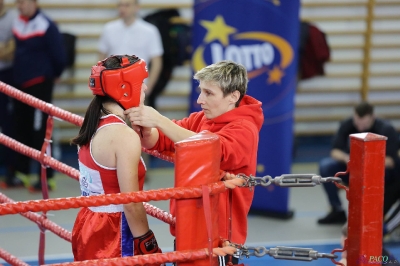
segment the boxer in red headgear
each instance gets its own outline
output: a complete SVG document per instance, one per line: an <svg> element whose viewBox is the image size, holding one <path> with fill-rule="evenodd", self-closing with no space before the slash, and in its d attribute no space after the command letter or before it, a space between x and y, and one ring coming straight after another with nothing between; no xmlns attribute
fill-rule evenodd
<svg viewBox="0 0 400 266"><path fill-rule="evenodd" d="M148 77L148 70L145 61L135 56L126 56L115 55L117 56L112 56L102 61L99 61L97 65L92 67L91 75L89 79L89 87L92 91L94 95L107 96L111 98L121 105L125 109L139 106L143 80ZM109 59L116 63L114 67L106 68L105 64Z"/></svg>
<svg viewBox="0 0 400 266"><path fill-rule="evenodd" d="M145 61L135 56L117 55L105 59L92 68L91 75L89 79L89 87L95 96L87 109L83 124L77 137L72 140L73 144L78 145L78 151L80 175L79 179L82 196L87 196L126 192L141 191L143 187L146 168L141 157L141 144L138 134L125 123L124 110L131 107L138 106L144 102L146 86L143 81L148 75ZM82 208L77 216L72 233L72 247L75 261L120 257L156 253L161 252L153 233L149 228L145 209L142 203L129 203L125 204Z"/></svg>

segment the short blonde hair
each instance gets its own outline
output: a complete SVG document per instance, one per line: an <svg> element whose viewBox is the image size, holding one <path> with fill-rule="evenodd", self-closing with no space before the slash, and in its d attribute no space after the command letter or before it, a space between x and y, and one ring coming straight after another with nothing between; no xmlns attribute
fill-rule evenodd
<svg viewBox="0 0 400 266"><path fill-rule="evenodd" d="M240 97L236 104L237 107L247 91L247 87L248 81L247 72L246 68L242 65L229 60L225 60L214 64L212 64L200 70L194 75L194 79L200 82L209 82L214 84L221 88L224 96L237 90L240 94Z"/></svg>

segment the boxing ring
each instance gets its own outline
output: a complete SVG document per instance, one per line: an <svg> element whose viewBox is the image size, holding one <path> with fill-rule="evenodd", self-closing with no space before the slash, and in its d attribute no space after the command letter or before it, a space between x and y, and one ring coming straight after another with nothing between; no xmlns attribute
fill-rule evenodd
<svg viewBox="0 0 400 266"><path fill-rule="evenodd" d="M40 241L38 259L40 265L45 265L45 231L48 230L66 241L71 242L71 233L48 219L45 212L84 207L92 207L113 204L125 204L131 202L143 202L147 214L168 224L176 242L176 251L138 256L56 264L51 265L132 265L158 264L176 262L178 266L193 265L217 265L217 255L233 254L241 258L253 256L262 257L267 255L277 259L307 261L322 259L330 259L334 265L344 265L336 260L340 252L347 251L347 265L370 265L369 258L382 256L382 227L385 149L386 137L369 133L355 134L350 136L350 159L346 173L338 173L333 177L323 177L312 174L285 174L274 178L270 176L258 177L239 175L233 180L220 181L226 173L220 169L219 138L215 134L205 131L175 144L175 153L160 153L143 149L143 151L164 160L175 163L175 183L173 188L169 188L137 192L49 199L45 167L50 167L74 179L79 180L79 171L45 154L49 147L53 130L53 116L78 126L82 125L83 117L68 112L20 91L0 81L0 92L49 114L47 125L45 140L40 151L27 147L0 132L0 143L41 163L42 167L42 200L16 202L0 192L0 215L19 214L40 226ZM310 248L285 247L281 246L271 248L255 247L233 243L228 239L221 239L218 229L218 194L235 189L252 189L256 186L313 187L326 182L334 182L338 187L346 190L346 197L349 201L348 220L348 237L343 248L338 247L330 253L320 253ZM151 201L169 200L173 202L175 213L171 214L147 203ZM0 258L13 265L29 265L24 262L0 247ZM342 185L340 176L349 172L351 182L349 187ZM230 222L226 221L231 232Z"/></svg>

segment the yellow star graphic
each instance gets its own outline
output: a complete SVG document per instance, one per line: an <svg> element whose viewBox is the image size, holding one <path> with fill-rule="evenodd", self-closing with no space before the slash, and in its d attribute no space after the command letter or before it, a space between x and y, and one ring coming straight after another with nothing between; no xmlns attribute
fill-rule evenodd
<svg viewBox="0 0 400 266"><path fill-rule="evenodd" d="M203 27L207 29L207 33L204 39L205 42L208 43L214 40L218 40L226 47L229 43L228 36L233 33L234 33L238 30L225 24L224 18L220 15L217 15L214 21L207 21L203 20L199 22Z"/></svg>
<svg viewBox="0 0 400 266"><path fill-rule="evenodd" d="M277 84L281 84L281 80L284 75L285 75L283 71L277 66L275 65L273 69L269 71L269 73L268 84L277 83Z"/></svg>
<svg viewBox="0 0 400 266"><path fill-rule="evenodd" d="M280 0L268 0L268 1L273 3L274 5L279 6L280 6Z"/></svg>

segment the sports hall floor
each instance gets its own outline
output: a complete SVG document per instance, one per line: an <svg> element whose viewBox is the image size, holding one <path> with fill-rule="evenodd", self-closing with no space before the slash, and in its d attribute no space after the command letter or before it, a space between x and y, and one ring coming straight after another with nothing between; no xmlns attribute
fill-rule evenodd
<svg viewBox="0 0 400 266"><path fill-rule="evenodd" d="M322 188L318 186L311 188L290 188L290 209L294 211L293 219L283 220L253 215L248 216L249 221L247 246L256 247L264 246L268 249L277 246L302 247L311 248L320 252L329 253L334 249L339 247L341 225L320 226L315 222L319 217L325 215L328 207ZM0 248L1 248L22 259L30 265L38 265L37 260L39 241L39 229L35 224L19 215L0 216ZM327 139L308 139L297 141L295 146L294 161L292 168L292 173L317 173L317 162L319 158L327 155L329 144ZM173 169L169 163L156 160L151 160L148 175L148 180L145 189L169 188L173 186ZM50 232L46 232L46 264L72 261L70 243L55 236ZM253 257L239 261L247 265L254 266L268 265L277 266L316 265L323 266L334 265L329 259L320 259L310 262L282 260L277 260L267 255L261 258ZM70 197L79 196L79 189L78 182L68 177L61 175L56 175L57 189L49 193L51 198ZM150 228L155 232L158 242L163 251L172 251L173 239L169 232L169 227L159 220L149 217ZM64 228L71 231L76 214L78 209L48 212L48 218ZM33 194L24 189L14 189L4 190L0 191L15 201L22 201L42 198L40 193ZM64 147L60 160L76 168L76 150L71 150L71 147ZM399 259L400 255L400 238L398 233L396 242L394 236L386 240L385 246ZM168 202L164 201L150 202L150 203L168 212ZM346 202L343 192L340 197ZM9 265L0 260L0 264Z"/></svg>

